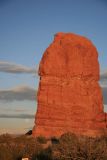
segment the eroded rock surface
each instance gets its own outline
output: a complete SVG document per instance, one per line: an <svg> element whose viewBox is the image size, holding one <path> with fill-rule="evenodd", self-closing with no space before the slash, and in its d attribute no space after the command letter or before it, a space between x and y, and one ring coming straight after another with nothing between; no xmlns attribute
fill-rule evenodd
<svg viewBox="0 0 107 160"><path fill-rule="evenodd" d="M66 132L70 132L75 133L80 135L95 136L103 135L106 131L106 122L107 117L103 110L103 103L102 92L98 82L99 78L99 71L98 54L96 49L92 42L86 38L81 36L70 33L59 33L55 35L54 40L50 46L45 51L41 60L39 68L39 73L40 79L37 100L38 106L36 115L35 120L35 125L33 129L33 135L36 136L40 135L48 137L53 136L59 136Z"/></svg>

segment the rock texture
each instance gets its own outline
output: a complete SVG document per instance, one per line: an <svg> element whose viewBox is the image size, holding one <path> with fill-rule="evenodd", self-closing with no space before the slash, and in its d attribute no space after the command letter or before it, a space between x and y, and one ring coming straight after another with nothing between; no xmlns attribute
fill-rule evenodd
<svg viewBox="0 0 107 160"><path fill-rule="evenodd" d="M55 35L53 43L48 47L43 55L42 59L40 63L39 70L40 79L37 99L38 105L37 111L35 119L35 125L33 129L33 135L36 136L40 135L48 137L53 136L59 136L66 132L70 132L75 133L80 135L95 136L99 136L106 133L107 117L106 113L104 113L103 108L103 103L102 92L98 82L99 78L99 71L98 54L96 49L92 42L86 38L81 36L70 33L59 33Z"/></svg>

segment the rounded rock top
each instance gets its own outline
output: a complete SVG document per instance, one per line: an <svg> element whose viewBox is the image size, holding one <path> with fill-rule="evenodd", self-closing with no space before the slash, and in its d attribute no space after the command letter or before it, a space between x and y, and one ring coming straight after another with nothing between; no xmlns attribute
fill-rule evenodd
<svg viewBox="0 0 107 160"><path fill-rule="evenodd" d="M60 77L71 77L78 76L83 78L87 78L87 77L92 79L99 80L99 68L98 57L98 53L96 48L90 40L82 36L72 33L66 33L60 32L56 34L55 34L53 42L51 43L44 53L39 66L39 75Z"/></svg>

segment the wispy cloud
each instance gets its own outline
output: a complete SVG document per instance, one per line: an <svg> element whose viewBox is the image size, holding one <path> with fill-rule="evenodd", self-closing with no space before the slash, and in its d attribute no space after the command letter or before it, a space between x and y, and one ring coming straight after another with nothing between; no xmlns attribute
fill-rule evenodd
<svg viewBox="0 0 107 160"><path fill-rule="evenodd" d="M103 86L102 88L103 96L103 100L105 105L107 105L107 86Z"/></svg>
<svg viewBox="0 0 107 160"><path fill-rule="evenodd" d="M36 74L37 73L37 69L35 68L31 68L23 65L12 63L13 62L0 61L0 72L13 73L13 74L26 73L30 73L28 74L32 73L30 74Z"/></svg>
<svg viewBox="0 0 107 160"><path fill-rule="evenodd" d="M19 107L17 106L18 107L14 106L16 107L13 109L12 107L11 109L11 105L10 107L6 108L8 107L0 107L0 111L3 112L8 112L6 113L13 112L19 113L20 111L20 113L28 111L27 112L29 111L25 109L15 109L15 108L17 108Z"/></svg>
<svg viewBox="0 0 107 160"><path fill-rule="evenodd" d="M0 100L5 101L3 102L14 101L20 101L27 100L32 101L36 99L36 90L33 88L26 86L19 86L17 87L5 90L0 90Z"/></svg>
<svg viewBox="0 0 107 160"><path fill-rule="evenodd" d="M107 104L107 69L106 69L102 71L101 70L100 77L100 84L102 89L103 97L103 101L106 106Z"/></svg>
<svg viewBox="0 0 107 160"><path fill-rule="evenodd" d="M100 77L101 81L107 80L107 69L101 72Z"/></svg>
<svg viewBox="0 0 107 160"><path fill-rule="evenodd" d="M34 115L28 114L0 114L0 118L13 118L26 119L34 119Z"/></svg>

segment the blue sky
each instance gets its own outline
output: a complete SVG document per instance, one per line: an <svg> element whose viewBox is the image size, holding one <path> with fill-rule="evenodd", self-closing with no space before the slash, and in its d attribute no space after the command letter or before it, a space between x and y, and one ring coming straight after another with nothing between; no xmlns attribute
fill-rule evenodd
<svg viewBox="0 0 107 160"><path fill-rule="evenodd" d="M38 81L37 70L39 62L45 50L52 41L55 33L60 32L72 32L78 34L83 35L91 39L97 48L99 53L99 59L102 77L101 85L104 87L104 96L106 101L107 86L106 80L107 80L107 28L107 4L106 0L41 0L0 0L0 118L0 133L3 132L17 133L18 131L22 132L26 132L30 128L32 128L34 119L33 117L36 110L36 103L35 99L36 91L35 91L38 87ZM106 109L106 102L105 103L105 111ZM14 71L11 69L14 68Z"/></svg>

